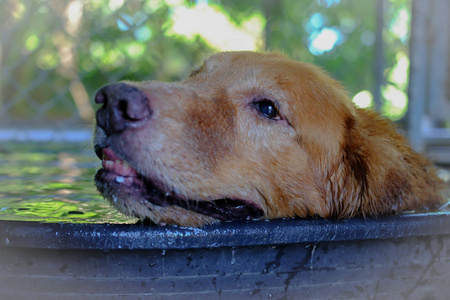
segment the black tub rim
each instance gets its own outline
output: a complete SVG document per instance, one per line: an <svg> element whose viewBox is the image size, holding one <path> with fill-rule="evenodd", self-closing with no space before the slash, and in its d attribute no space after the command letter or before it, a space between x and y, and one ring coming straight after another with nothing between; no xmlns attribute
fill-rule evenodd
<svg viewBox="0 0 450 300"><path fill-rule="evenodd" d="M121 249L171 249L180 250L206 248L231 247L304 243L315 243L333 241L348 241L357 240L402 238L415 236L445 235L450 234L450 212L429 212L427 213L405 213L393 216L385 216L365 218L354 218L342 220L310 219L282 219L266 221L226 222L210 225L199 228L192 228L172 226L148 226L137 224L105 224L61 223L45 223L33 221L16 221L0 220L0 247L44 248L49 249L93 249L106 251Z"/></svg>

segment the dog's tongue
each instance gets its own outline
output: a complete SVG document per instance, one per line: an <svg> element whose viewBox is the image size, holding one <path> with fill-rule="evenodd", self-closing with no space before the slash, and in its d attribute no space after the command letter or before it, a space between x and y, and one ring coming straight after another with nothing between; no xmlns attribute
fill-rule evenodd
<svg viewBox="0 0 450 300"><path fill-rule="evenodd" d="M137 177L137 173L128 163L124 161L115 154L112 149L108 148L104 148L103 151L102 167L107 170L115 173L122 176L133 177Z"/></svg>

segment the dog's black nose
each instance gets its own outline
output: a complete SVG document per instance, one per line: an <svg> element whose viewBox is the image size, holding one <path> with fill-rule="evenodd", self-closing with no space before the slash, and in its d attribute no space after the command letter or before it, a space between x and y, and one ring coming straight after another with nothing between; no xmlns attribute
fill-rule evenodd
<svg viewBox="0 0 450 300"><path fill-rule="evenodd" d="M102 87L97 93L95 97L95 102L99 104L103 104L103 106L97 110L96 117L97 121L97 125L103 129L107 135L121 132L127 128L134 128L142 126L151 115L150 103L146 95L137 88L123 83L119 83Z"/></svg>

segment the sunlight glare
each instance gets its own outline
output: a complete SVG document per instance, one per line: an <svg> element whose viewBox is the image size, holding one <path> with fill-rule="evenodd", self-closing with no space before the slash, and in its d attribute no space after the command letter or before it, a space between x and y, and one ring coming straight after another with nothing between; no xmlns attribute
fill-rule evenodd
<svg viewBox="0 0 450 300"><path fill-rule="evenodd" d="M124 0L110 0L109 3L109 8L112 10L110 11L115 11L123 6L124 2Z"/></svg>
<svg viewBox="0 0 450 300"><path fill-rule="evenodd" d="M82 10L83 6L81 2L77 1L72 1L68 6L66 11L67 17L71 24L72 23L78 23L82 15Z"/></svg>
<svg viewBox="0 0 450 300"><path fill-rule="evenodd" d="M312 34L310 40L311 38L309 49L312 54L317 55L323 54L323 53L332 49L341 39L341 33L337 29L331 28L324 28L319 31Z"/></svg>
<svg viewBox="0 0 450 300"><path fill-rule="evenodd" d="M77 32L82 17L83 11L83 4L79 1L76 0L69 3L66 10L66 14L68 21L66 25L66 30L69 34L73 35Z"/></svg>
<svg viewBox="0 0 450 300"><path fill-rule="evenodd" d="M373 98L372 94L368 91L367 90L363 90L355 95L352 100L352 102L356 105L361 108L367 108L371 106L372 104Z"/></svg>
<svg viewBox="0 0 450 300"><path fill-rule="evenodd" d="M401 53L400 52L397 56L397 61L396 65L392 68L392 70L389 75L389 80L402 87L406 87L408 81L409 59L405 54Z"/></svg>
<svg viewBox="0 0 450 300"><path fill-rule="evenodd" d="M173 17L174 22L171 29L174 34L185 36L189 39L193 39L197 36L201 36L213 47L222 51L239 50L256 50L261 47L264 22L263 18L259 15L255 14L238 26L234 23L226 13L213 6L203 4L192 7L188 7L182 6L174 8Z"/></svg>
<svg viewBox="0 0 450 300"><path fill-rule="evenodd" d="M391 102L393 106L400 109L404 109L406 107L407 103L407 97L405 93L392 85L389 85L384 88L382 92L383 96L387 101Z"/></svg>
<svg viewBox="0 0 450 300"><path fill-rule="evenodd" d="M410 14L406 8L402 8L398 13L392 20L391 25L390 23L389 30L392 32L397 36L398 36L403 43L407 42L409 32L409 28Z"/></svg>

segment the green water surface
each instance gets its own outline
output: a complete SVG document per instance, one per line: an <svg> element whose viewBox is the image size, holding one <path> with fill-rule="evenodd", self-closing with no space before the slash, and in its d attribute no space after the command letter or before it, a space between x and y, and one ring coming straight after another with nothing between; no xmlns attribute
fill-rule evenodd
<svg viewBox="0 0 450 300"><path fill-rule="evenodd" d="M95 172L101 166L101 162L95 155L91 145L59 143L42 144L38 143L1 143L0 148L0 220L19 220L49 222L94 223L136 223L136 219L123 216L114 209L100 196L96 190L93 179Z"/></svg>

